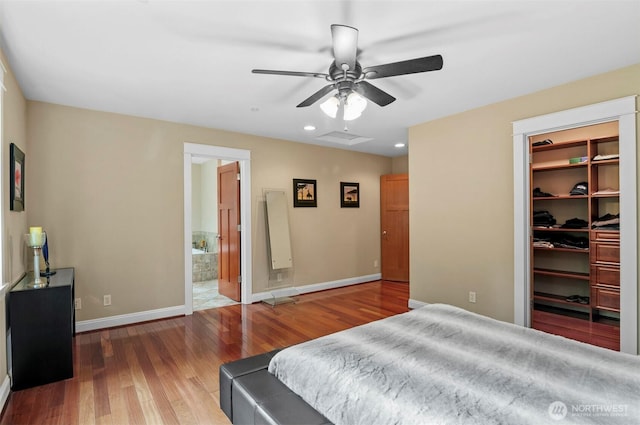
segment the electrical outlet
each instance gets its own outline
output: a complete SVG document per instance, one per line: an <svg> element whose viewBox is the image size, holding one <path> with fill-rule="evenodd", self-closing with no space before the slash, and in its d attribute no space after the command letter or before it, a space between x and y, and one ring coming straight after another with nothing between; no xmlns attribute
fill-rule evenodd
<svg viewBox="0 0 640 425"><path fill-rule="evenodd" d="M277 273L277 281L280 282L283 280L282 275L282 273Z"/></svg>
<svg viewBox="0 0 640 425"><path fill-rule="evenodd" d="M104 306L108 306L111 305L111 295L104 295L103 300L103 304Z"/></svg>
<svg viewBox="0 0 640 425"><path fill-rule="evenodd" d="M476 303L476 292L470 290L468 299L470 303Z"/></svg>
<svg viewBox="0 0 640 425"><path fill-rule="evenodd" d="M74 309L76 310L80 310L82 307L81 298L75 298L74 303Z"/></svg>
<svg viewBox="0 0 640 425"><path fill-rule="evenodd" d="M373 267L375 267L373 268L378 267L378 260L374 260L373 263Z"/></svg>

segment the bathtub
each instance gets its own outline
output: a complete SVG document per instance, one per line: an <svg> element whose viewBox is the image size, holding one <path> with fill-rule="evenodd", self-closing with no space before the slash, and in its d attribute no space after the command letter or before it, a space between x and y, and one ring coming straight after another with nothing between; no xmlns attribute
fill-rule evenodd
<svg viewBox="0 0 640 425"><path fill-rule="evenodd" d="M206 252L201 249L192 248L192 282L196 282L207 281L217 279L218 275L218 254L213 252Z"/></svg>

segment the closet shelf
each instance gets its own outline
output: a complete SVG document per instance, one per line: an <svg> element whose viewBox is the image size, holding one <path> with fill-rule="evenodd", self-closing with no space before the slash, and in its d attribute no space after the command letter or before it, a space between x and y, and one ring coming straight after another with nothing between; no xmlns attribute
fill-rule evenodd
<svg viewBox="0 0 640 425"><path fill-rule="evenodd" d="M584 280L588 281L590 278L589 273L575 272L566 271L550 269L540 268L534 268L533 271L534 274L541 275L557 277L568 278L573 279Z"/></svg>
<svg viewBox="0 0 640 425"><path fill-rule="evenodd" d="M565 252L589 254L589 250L587 249L577 249L556 247L552 248L540 247L535 247L534 245L533 249L537 251L544 251L561 252Z"/></svg>
<svg viewBox="0 0 640 425"><path fill-rule="evenodd" d="M535 231L556 232L589 232L589 228L573 229L567 228L549 227L539 226L535 226L531 229Z"/></svg>

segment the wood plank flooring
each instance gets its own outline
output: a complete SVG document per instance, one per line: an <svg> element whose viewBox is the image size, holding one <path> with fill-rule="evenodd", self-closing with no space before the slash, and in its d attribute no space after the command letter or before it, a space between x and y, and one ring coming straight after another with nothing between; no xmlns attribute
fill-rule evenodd
<svg viewBox="0 0 640 425"><path fill-rule="evenodd" d="M0 419L0 425L41 424L87 425L92 424L230 424L219 408L219 390L218 367L226 362L284 347L389 316L408 311L408 284L379 281L299 296L295 304L284 304L273 307L264 304L236 305L194 312L193 315L80 334L74 338L74 378L21 391L12 392Z"/></svg>

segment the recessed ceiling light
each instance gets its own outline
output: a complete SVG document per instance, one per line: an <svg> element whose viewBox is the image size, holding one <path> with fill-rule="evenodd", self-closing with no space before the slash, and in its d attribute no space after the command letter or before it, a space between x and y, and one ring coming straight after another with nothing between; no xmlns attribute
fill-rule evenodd
<svg viewBox="0 0 640 425"><path fill-rule="evenodd" d="M394 145L396 148L400 148L405 147L405 143L397 143Z"/></svg>
<svg viewBox="0 0 640 425"><path fill-rule="evenodd" d="M308 131L312 131L316 130L316 127L312 125L305 125L304 128L304 130Z"/></svg>

